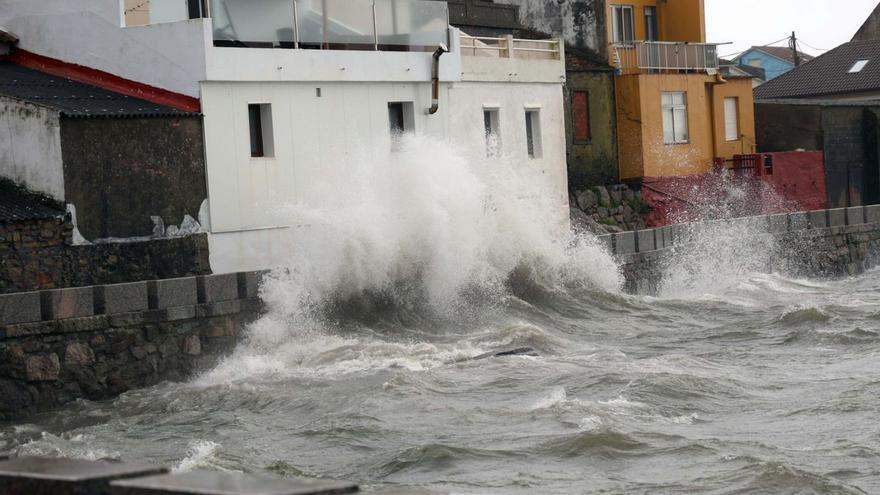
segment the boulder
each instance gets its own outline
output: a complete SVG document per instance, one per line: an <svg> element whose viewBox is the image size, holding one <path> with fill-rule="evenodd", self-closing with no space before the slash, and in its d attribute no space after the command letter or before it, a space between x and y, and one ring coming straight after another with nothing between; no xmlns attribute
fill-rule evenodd
<svg viewBox="0 0 880 495"><path fill-rule="evenodd" d="M52 354L44 355L29 356L26 360L25 364L27 380L31 382L48 381L54 381L58 379L61 367L59 358L57 354L53 353Z"/></svg>
<svg viewBox="0 0 880 495"><path fill-rule="evenodd" d="M68 366L88 366L95 363L95 355L92 349L88 345L81 343L69 343L65 350L65 364Z"/></svg>
<svg viewBox="0 0 880 495"><path fill-rule="evenodd" d="M603 186L595 186L594 190L598 197L599 204L603 206L610 206L611 202L610 194L607 189Z"/></svg>
<svg viewBox="0 0 880 495"><path fill-rule="evenodd" d="M577 205L580 209L585 211L598 205L599 197L594 191L590 190L586 190L578 193L577 198Z"/></svg>

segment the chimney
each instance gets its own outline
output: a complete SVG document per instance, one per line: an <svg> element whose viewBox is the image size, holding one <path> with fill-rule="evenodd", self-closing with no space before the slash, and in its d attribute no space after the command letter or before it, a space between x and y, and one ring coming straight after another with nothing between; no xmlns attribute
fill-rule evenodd
<svg viewBox="0 0 880 495"><path fill-rule="evenodd" d="M12 33L2 26L0 26L0 56L8 55L11 51L14 45L18 43L19 39L16 35Z"/></svg>

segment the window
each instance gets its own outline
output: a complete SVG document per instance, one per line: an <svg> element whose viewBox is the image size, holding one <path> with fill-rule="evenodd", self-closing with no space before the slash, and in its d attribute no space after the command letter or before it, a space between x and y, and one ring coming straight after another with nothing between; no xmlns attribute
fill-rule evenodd
<svg viewBox="0 0 880 495"><path fill-rule="evenodd" d="M740 138L738 108L738 97L726 97L724 100L725 133L726 141L738 141Z"/></svg>
<svg viewBox="0 0 880 495"><path fill-rule="evenodd" d="M589 92L585 91L574 91L572 95L572 114L574 138L575 142L587 142L591 140L591 120L590 111Z"/></svg>
<svg viewBox="0 0 880 495"><path fill-rule="evenodd" d="M749 59L748 61L748 65L752 67L761 68L763 67L763 63L761 59L757 58L753 59Z"/></svg>
<svg viewBox="0 0 880 495"><path fill-rule="evenodd" d="M483 114L484 122L484 128L486 141L487 157L499 156L501 151L499 108L484 108Z"/></svg>
<svg viewBox="0 0 880 495"><path fill-rule="evenodd" d="M612 5L612 42L619 44L631 44L634 40L634 26L633 7L628 5Z"/></svg>
<svg viewBox="0 0 880 495"><path fill-rule="evenodd" d="M688 132L687 100L685 92L663 92L662 97L663 131L665 144L676 144L687 143L689 139Z"/></svg>
<svg viewBox="0 0 880 495"><path fill-rule="evenodd" d="M860 73L869 62L869 60L860 60L856 62L855 62L848 72L851 73Z"/></svg>
<svg viewBox="0 0 880 495"><path fill-rule="evenodd" d="M647 6L644 8L646 27L646 41L657 41L659 37L657 10L657 6Z"/></svg>
<svg viewBox="0 0 880 495"><path fill-rule="evenodd" d="M389 127L392 139L392 150L398 150L400 145L400 140L404 133L410 133L414 131L414 123L413 102L388 102Z"/></svg>
<svg viewBox="0 0 880 495"><path fill-rule="evenodd" d="M250 145L251 157L270 157L274 156L271 104L248 104L249 117Z"/></svg>
<svg viewBox="0 0 880 495"><path fill-rule="evenodd" d="M528 155L531 158L541 158L542 149L540 119L540 111L536 109L528 109L525 113L526 135L526 140Z"/></svg>

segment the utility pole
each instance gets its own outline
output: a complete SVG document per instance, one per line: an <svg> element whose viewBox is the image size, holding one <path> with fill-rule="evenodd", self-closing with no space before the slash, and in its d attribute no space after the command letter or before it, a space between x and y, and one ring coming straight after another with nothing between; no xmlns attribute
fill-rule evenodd
<svg viewBox="0 0 880 495"><path fill-rule="evenodd" d="M801 61L799 52L797 48L797 40L795 31L793 30L789 41L789 45L792 51L793 56L793 60L795 67L799 66Z"/></svg>

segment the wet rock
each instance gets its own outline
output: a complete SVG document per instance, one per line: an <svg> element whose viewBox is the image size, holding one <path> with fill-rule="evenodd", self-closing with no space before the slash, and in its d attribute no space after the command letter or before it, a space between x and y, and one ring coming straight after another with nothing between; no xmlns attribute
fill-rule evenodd
<svg viewBox="0 0 880 495"><path fill-rule="evenodd" d="M571 208L570 213L572 231L578 234L588 232L598 235L604 235L608 232L605 227L583 212L575 208Z"/></svg>
<svg viewBox="0 0 880 495"><path fill-rule="evenodd" d="M598 196L599 204L606 207L611 204L611 200L610 195L607 189L603 186L597 186L593 189Z"/></svg>
<svg viewBox="0 0 880 495"><path fill-rule="evenodd" d="M577 205L580 209L585 211L598 205L599 197L595 192L590 190L586 190L579 193L577 197Z"/></svg>
<svg viewBox="0 0 880 495"><path fill-rule="evenodd" d="M497 357L518 356L526 356L537 357L538 353L533 348L527 347L518 348L496 351L485 353L471 358L471 360L478 360Z"/></svg>
<svg viewBox="0 0 880 495"><path fill-rule="evenodd" d="M183 352L188 355L196 356L201 354L201 343L200 338L196 335L191 335L186 338L183 343Z"/></svg>
<svg viewBox="0 0 880 495"><path fill-rule="evenodd" d="M53 381L57 380L60 372L60 361L57 354L53 353L46 355L29 356L26 361L26 377L29 382L49 381Z"/></svg>
<svg viewBox="0 0 880 495"><path fill-rule="evenodd" d="M81 343L71 343L67 345L65 352L65 364L68 366L88 366L95 363L95 355L93 350L88 345Z"/></svg>

